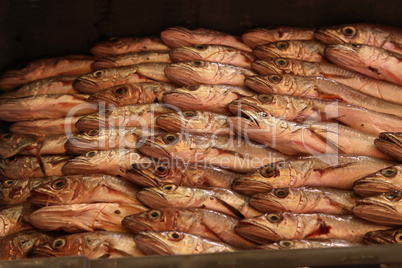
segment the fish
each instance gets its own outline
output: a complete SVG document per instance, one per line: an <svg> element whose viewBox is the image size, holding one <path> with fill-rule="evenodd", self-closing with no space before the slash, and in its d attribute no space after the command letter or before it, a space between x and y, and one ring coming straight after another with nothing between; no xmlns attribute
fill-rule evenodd
<svg viewBox="0 0 402 268"><path fill-rule="evenodd" d="M272 75L262 76L253 76L245 79L245 85L258 92L263 93L279 94L305 97L317 99L336 99L349 104L359 106L371 110L383 113L391 114L402 117L402 106L398 104L387 101L371 96L330 79L320 77L306 76L299 76L284 74L285 75L273 74Z"/></svg>
<svg viewBox="0 0 402 268"><path fill-rule="evenodd" d="M27 201L31 194L31 190L36 187L42 184L49 182L52 178L23 178L19 179L4 180L0 181L0 203L4 205L16 205L21 204Z"/></svg>
<svg viewBox="0 0 402 268"><path fill-rule="evenodd" d="M182 186L198 188L212 187L229 188L237 174L237 173L227 170L215 167L203 167L198 165L181 163L182 162L167 162L160 161L151 163L148 167L133 165L126 171L126 179L131 181L138 185L145 187L154 187L163 186L169 184L173 184L178 186Z"/></svg>
<svg viewBox="0 0 402 268"><path fill-rule="evenodd" d="M143 205L136 199L136 194L139 190L139 187L128 181L123 179L103 174L92 174L88 175L76 175L52 177L50 180L44 181L40 184L32 188L28 201L33 204L42 206L53 205L63 205L85 203L95 203L118 202L130 204Z"/></svg>
<svg viewBox="0 0 402 268"><path fill-rule="evenodd" d="M147 255L174 255L197 254L224 252L232 252L236 250L236 248L223 243L212 241L190 234L174 231L168 232L142 232L135 236L135 241L138 247Z"/></svg>
<svg viewBox="0 0 402 268"><path fill-rule="evenodd" d="M233 86L244 86L244 80L246 77L256 75L256 73L252 70L232 65L208 61L194 60L195 61L182 62L170 64L165 68L165 75L173 82L180 85L194 85L201 84L218 85L223 84Z"/></svg>
<svg viewBox="0 0 402 268"><path fill-rule="evenodd" d="M145 155L166 161L170 159L187 163L194 163L209 167L213 166L228 169L234 171L243 173L252 171L262 166L276 161L283 160L285 156L274 150L265 146L254 144L239 137L234 137L227 135L195 135L183 133L170 133L162 135L156 135L147 139L138 145L138 150Z"/></svg>
<svg viewBox="0 0 402 268"><path fill-rule="evenodd" d="M379 150L395 159L399 161L402 161L402 133L400 132L383 132L385 133L380 133L378 138L376 139L375 139L374 143Z"/></svg>
<svg viewBox="0 0 402 268"><path fill-rule="evenodd" d="M143 254L134 241L134 235L129 233L100 231L94 231L92 232L85 232L74 234L70 234L63 236L59 236L44 244L33 247L29 252L29 257L52 257L75 256L85 256L89 259L95 259L116 258L138 256L143 256Z"/></svg>
<svg viewBox="0 0 402 268"><path fill-rule="evenodd" d="M8 91L26 83L45 78L64 75L80 75L91 71L90 66L94 60L94 57L85 55L68 55L68 56L52 58L48 58L31 61L24 65L20 65L17 69L9 70L0 76L0 90Z"/></svg>
<svg viewBox="0 0 402 268"><path fill-rule="evenodd" d="M301 40L287 40L285 41L279 41L261 45L259 45L253 48L253 54L258 58L262 59L283 58L290 58L308 61L315 62L325 62L327 61L324 55L324 51L327 45L317 41Z"/></svg>
<svg viewBox="0 0 402 268"><path fill-rule="evenodd" d="M28 217L32 211L36 208L30 204L26 203L11 206L7 206L0 208L0 237L4 237L15 233L19 231L25 230L33 228L29 222L27 221Z"/></svg>
<svg viewBox="0 0 402 268"><path fill-rule="evenodd" d="M337 123L323 122L307 122L303 124L293 122L274 117L270 115L242 109L241 116L229 117L228 122L232 125L235 132L243 136L247 140L252 140L259 143L264 144L286 155L293 156L322 154L327 153L331 154L338 153L347 154L364 155L385 158L389 158L374 146L375 135L370 135L342 125Z"/></svg>
<svg viewBox="0 0 402 268"><path fill-rule="evenodd" d="M102 230L104 231L127 232L127 230L121 224L121 222L125 216L142 212L148 210L146 207L134 204L116 203L108 202L110 203L91 203L87 204L83 203L79 204L61 205L57 205L42 207L36 210L29 215L29 223L41 230L48 231L63 231L71 233L84 232L90 232Z"/></svg>
<svg viewBox="0 0 402 268"><path fill-rule="evenodd" d="M305 213L322 213L336 215L345 215L352 214L352 210L356 204L356 202L359 198L350 190L345 190L332 188L314 187L294 187L290 188L277 188L270 191L253 195L250 200L250 205L260 211L267 212L282 212Z"/></svg>
<svg viewBox="0 0 402 268"><path fill-rule="evenodd" d="M122 106L126 105L146 103L161 102L164 94L178 87L173 84L169 83L157 82L145 82L143 83L125 84L114 86L110 88L100 92L91 94L88 99L89 102L94 103L100 105L107 105L112 104L118 106Z"/></svg>
<svg viewBox="0 0 402 268"><path fill-rule="evenodd" d="M157 209L165 207L188 208L202 208L209 209L239 218L246 218L263 214L249 206L249 197L224 188L203 188L205 189L179 186L169 184L159 187L144 188L137 193L137 198L148 207Z"/></svg>
<svg viewBox="0 0 402 268"><path fill-rule="evenodd" d="M96 113L90 114L82 117L76 122L75 127L81 131L89 131L94 129L118 127L120 128L133 127L141 127L146 129L154 125L155 118L161 114L165 113L174 112L176 109L170 105L166 104L161 104L151 103L149 104L137 104L118 107L112 106L108 106Z"/></svg>
<svg viewBox="0 0 402 268"><path fill-rule="evenodd" d="M399 28L390 26L362 23L355 23L353 24L349 24L320 28L315 32L314 37L322 42L329 44L364 44L379 47L397 53L402 54L402 30Z"/></svg>
<svg viewBox="0 0 402 268"><path fill-rule="evenodd" d="M38 136L47 135L59 135L63 134L68 136L73 133L78 133L79 131L75 126L76 122L83 116L68 117L55 119L45 119L29 121L22 121L14 123L9 127L10 131L17 134L33 134Z"/></svg>
<svg viewBox="0 0 402 268"><path fill-rule="evenodd" d="M236 191L247 194L253 194L272 190L276 188L309 186L314 187L330 187L340 189L352 190L355 181L361 178L379 170L395 164L393 161L380 158L365 156L334 154L327 154L325 155L317 155L291 158L264 166L253 173L241 175L234 180L231 188Z"/></svg>
<svg viewBox="0 0 402 268"><path fill-rule="evenodd" d="M235 228L236 233L248 239L257 243L270 243L273 241L278 241L292 239L339 239L358 243L362 243L365 234L370 231L390 229L391 227L372 223L361 219L353 215L331 215L318 213L306 214L298 214L286 212L277 212L273 213L269 213L259 216L240 220L238 224Z"/></svg>
<svg viewBox="0 0 402 268"><path fill-rule="evenodd" d="M124 226L133 233L148 232L177 231L195 235L214 241L221 242L240 248L256 248L256 244L251 242L236 234L234 229L239 219L212 210L202 209L163 208L155 209L140 213L127 216L123 219L122 224Z"/></svg>
<svg viewBox="0 0 402 268"><path fill-rule="evenodd" d="M402 163L397 165L389 166L385 168L379 170L371 174L365 176L355 182L352 190L361 196L374 196L383 194L388 192L397 191L402 191Z"/></svg>
<svg viewBox="0 0 402 268"><path fill-rule="evenodd" d="M12 91L7 91L0 95L0 99L5 98L12 98L10 97L18 98L38 95L53 94L75 94L80 93L72 87L73 83L78 76L55 76L53 77L45 78L37 80L27 83L16 89Z"/></svg>
<svg viewBox="0 0 402 268"><path fill-rule="evenodd" d="M171 63L172 61L169 55L168 51L148 51L144 52L134 52L108 56L95 60L91 65L91 69L95 71L96 70L126 66L143 63L150 62L158 62Z"/></svg>
<svg viewBox="0 0 402 268"><path fill-rule="evenodd" d="M278 27L267 27L251 29L247 30L241 37L242 41L251 48L253 48L256 46L278 41L285 40L315 40L314 34L315 30L314 28L302 27L298 27L280 26Z"/></svg>
<svg viewBox="0 0 402 268"><path fill-rule="evenodd" d="M2 159L0 161L0 178L5 179L35 178L39 178L49 176L59 176L63 175L61 171L64 164L72 157L69 155L52 155L48 156L40 156L41 164L37 157L31 156L14 156L10 158ZM43 170L41 165L43 164Z"/></svg>
<svg viewBox="0 0 402 268"><path fill-rule="evenodd" d="M201 44L209 44L222 45L227 46L246 51L251 52L251 48L244 44L239 37L228 34L210 29L194 27L184 27L177 26L173 27L170 27L161 32L160 36L164 43L173 48L178 47Z"/></svg>
<svg viewBox="0 0 402 268"><path fill-rule="evenodd" d="M241 97L255 95L255 92L244 87L239 87L223 85L193 85L191 86L183 87L174 89L164 95L162 102L170 104L175 106L182 110L195 110L231 115L231 113L226 106L232 101Z"/></svg>
<svg viewBox="0 0 402 268"><path fill-rule="evenodd" d="M34 135L28 134L18 134L7 132L8 133L4 133L0 134L0 158L8 158L13 156L19 153L24 150L29 150L34 148L38 145L37 144L38 137Z"/></svg>
<svg viewBox="0 0 402 268"><path fill-rule="evenodd" d="M235 134L227 123L227 116L215 113L198 111L181 111L183 112L169 113L163 114L158 116L155 120L156 125L170 132L185 132L193 134L200 134L198 135L207 134Z"/></svg>
<svg viewBox="0 0 402 268"><path fill-rule="evenodd" d="M366 45L350 44L339 44L335 45L330 45L325 48L325 56L332 62L344 68L359 72L371 77L402 85L402 55L380 48Z"/></svg>
<svg viewBox="0 0 402 268"><path fill-rule="evenodd" d="M236 66L244 68L251 69L251 63L255 60L255 56L250 52L245 51L233 48L233 47L219 45L197 44L191 46L179 47L172 49L169 53L171 59L176 62L183 62L197 60L208 61L222 63Z"/></svg>
<svg viewBox="0 0 402 268"><path fill-rule="evenodd" d="M76 116L88 114L97 111L97 105L87 102L88 95L82 94L63 94L61 95L41 95L18 98L14 98L0 99L0 120L11 122L46 119L61 118L67 116Z"/></svg>
<svg viewBox="0 0 402 268"><path fill-rule="evenodd" d="M53 234L33 229L26 229L0 238L0 246L2 249L0 252L0 260L13 260L24 259L28 258L28 254L31 249L47 242L53 239L55 235Z"/></svg>
<svg viewBox="0 0 402 268"><path fill-rule="evenodd" d="M165 67L169 65L168 63L154 63L144 63L127 66L97 70L80 76L74 81L73 86L74 88L82 93L95 93L109 88L118 85L130 83L155 82L155 81L164 82L171 82L164 72Z"/></svg>
<svg viewBox="0 0 402 268"><path fill-rule="evenodd" d="M387 131L402 131L402 119L394 115L382 113L366 109L361 107L340 102L336 100L321 100L295 96L272 94L260 94L249 97L243 97L233 101L227 105L228 109L235 115L241 114L241 110L250 110L262 114L268 114L275 117L289 121L299 122L316 121L340 122L344 125L365 133L374 135L378 135L382 132Z"/></svg>
<svg viewBox="0 0 402 268"><path fill-rule="evenodd" d="M67 153L65 148L65 144L69 138L70 137L65 134L60 134L56 135L47 135L41 136L37 138L37 144L35 147L27 148L20 152L21 155L31 155L35 156L40 155L62 155Z"/></svg>
<svg viewBox="0 0 402 268"><path fill-rule="evenodd" d="M348 86L354 89L375 97L391 102L402 104L402 100L398 98L402 91L402 86L386 81L376 79L360 73L343 68L335 64L327 62L311 62L285 58L277 58L272 60L257 60L252 63L252 68L262 75L275 74L289 74L301 76L318 76L333 80Z"/></svg>
<svg viewBox="0 0 402 268"><path fill-rule="evenodd" d="M120 37L112 37L107 40L97 43L89 50L92 54L99 58L118 55L127 53L136 52L159 51L170 51L170 48L158 37L151 36L147 37L124 36Z"/></svg>
<svg viewBox="0 0 402 268"><path fill-rule="evenodd" d="M148 165L152 160L147 157L142 156L136 149L111 149L113 150L94 151L90 151L83 155L77 156L67 161L61 169L63 175L77 175L88 174L101 173L113 176L125 176L127 169L133 164Z"/></svg>
<svg viewBox="0 0 402 268"><path fill-rule="evenodd" d="M402 232L399 228L395 228L395 229L373 231L371 231L365 234L364 240L363 240L365 244L398 244L402 243Z"/></svg>
<svg viewBox="0 0 402 268"><path fill-rule="evenodd" d="M272 250L280 250L299 249L322 248L345 247L361 246L363 243L357 243L339 239L325 239L321 240L317 239L301 239L295 240L289 239L291 240L283 240L273 243L262 245L258 247L259 249Z"/></svg>

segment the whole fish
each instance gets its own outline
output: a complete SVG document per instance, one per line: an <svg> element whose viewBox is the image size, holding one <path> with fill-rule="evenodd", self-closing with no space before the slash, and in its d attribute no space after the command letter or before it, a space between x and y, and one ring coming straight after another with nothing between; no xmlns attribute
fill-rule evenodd
<svg viewBox="0 0 402 268"><path fill-rule="evenodd" d="M63 166L61 170L64 175L76 175L100 173L107 174L113 176L125 176L127 169L133 164L145 165L149 164L152 160L139 154L137 150L133 149L115 149L111 150L95 151L90 151L84 155L78 156L67 161Z"/></svg>
<svg viewBox="0 0 402 268"><path fill-rule="evenodd" d="M73 133L78 133L79 131L75 126L76 122L83 116L77 116L75 117L69 117L54 119L46 119L30 121L25 121L17 122L11 125L9 129L11 132L19 134L33 134L38 136L45 135L59 135L64 134L68 136Z"/></svg>
<svg viewBox="0 0 402 268"><path fill-rule="evenodd" d="M402 232L400 228L396 228L396 229L385 230L371 231L365 234L364 240L363 240L365 244L398 244L402 243Z"/></svg>
<svg viewBox="0 0 402 268"><path fill-rule="evenodd" d="M205 189L179 186L169 184L160 187L144 188L137 193L137 198L145 205L152 208L174 207L179 208L204 208L227 214L235 217L242 218L252 217L263 214L249 206L249 197L224 188L203 188Z"/></svg>
<svg viewBox="0 0 402 268"><path fill-rule="evenodd" d="M4 73L0 78L0 90L10 90L20 85L36 80L49 77L64 75L77 75L86 73L91 71L90 66L94 60L94 57L85 55L68 55L70 56L51 58L41 59L29 62L25 65L17 67L19 69L10 70Z"/></svg>
<svg viewBox="0 0 402 268"><path fill-rule="evenodd" d="M72 157L68 155L53 155L51 156L41 156L41 164L38 160L38 158L31 156L22 156L20 157L14 156L10 158L2 159L0 161L0 177L4 179L36 178L39 178L49 176L58 176L63 175L61 171L63 165ZM43 164L43 170L41 165Z"/></svg>
<svg viewBox="0 0 402 268"><path fill-rule="evenodd" d="M0 246L2 250L0 252L0 260L12 260L23 259L28 258L28 253L31 249L47 242L53 239L55 235L49 233L43 232L33 229L29 229L27 230L23 230L0 238Z"/></svg>
<svg viewBox="0 0 402 268"><path fill-rule="evenodd" d="M280 119L269 115L242 109L241 112L241 117L231 117L227 120L233 127L234 131L246 138L268 146L284 154L297 156L300 155L311 155L328 153L330 154L337 153L363 155L386 158L389 158L379 151L374 145L375 135L370 135L336 123L320 122L308 122L301 124Z"/></svg>
<svg viewBox="0 0 402 268"><path fill-rule="evenodd" d="M162 101L175 106L182 110L198 110L230 115L231 113L226 106L232 101L241 97L255 95L256 93L244 87L238 87L223 85L194 85L175 89L174 89L164 95Z"/></svg>
<svg viewBox="0 0 402 268"><path fill-rule="evenodd" d="M136 184L145 187L156 187L171 184L182 186L200 188L211 187L230 188L232 182L237 175L237 173L215 167L209 167L211 168L190 164L186 164L179 162L164 162L154 162L147 167L132 165L126 172L126 179L132 181Z"/></svg>
<svg viewBox="0 0 402 268"><path fill-rule="evenodd" d="M376 172L363 177L355 182L353 189L356 193L362 196L374 196L389 192L396 191L402 191L402 164L397 164L399 165L390 166L380 170Z"/></svg>
<svg viewBox="0 0 402 268"><path fill-rule="evenodd" d="M198 60L216 62L233 65L244 68L251 69L251 63L254 61L255 57L251 52L236 49L232 47L219 45L198 44L190 46L174 48L169 54L171 59L176 62L185 62L187 61Z"/></svg>
<svg viewBox="0 0 402 268"><path fill-rule="evenodd" d="M170 105L151 103L153 104L140 104L123 106L119 107L109 106L105 109L103 109L96 113L81 117L74 126L81 131L89 131L95 129L117 127L141 127L145 129L154 125L155 118L161 114L175 111L174 107Z"/></svg>
<svg viewBox="0 0 402 268"><path fill-rule="evenodd" d="M126 84L118 85L105 90L100 92L91 94L87 101L101 105L101 104L105 105L112 104L117 106L121 106L135 104L146 103L161 102L162 100L163 94L168 92L178 87L170 83L156 82L143 82L145 83Z"/></svg>
<svg viewBox="0 0 402 268"><path fill-rule="evenodd" d="M24 150L28 150L32 149L36 147L38 143L38 137L34 135L28 134L3 133L0 136L0 158L8 158L13 156L19 153Z"/></svg>
<svg viewBox="0 0 402 268"><path fill-rule="evenodd" d="M6 92L0 95L0 98L5 98L14 97L18 98L37 95L52 94L74 94L80 93L71 86L77 77L78 76L54 76L56 77L51 77L37 80L27 83L23 85L19 88L15 90Z"/></svg>
<svg viewBox="0 0 402 268"><path fill-rule="evenodd" d="M338 44L336 45L329 45L325 50L325 56L332 62L344 68L359 72L374 78L384 80L401 85L402 85L402 55L397 53L388 51L384 49L372 46L352 44Z"/></svg>
<svg viewBox="0 0 402 268"><path fill-rule="evenodd" d="M252 241L259 243L269 243L272 241L278 241L290 239L340 239L352 242L361 243L366 233L370 231L389 229L392 227L379 225L361 219L352 215L331 215L318 213L308 214L297 214L285 212L281 213L275 213L267 213L263 215L251 218L240 220L235 230L238 234Z"/></svg>
<svg viewBox="0 0 402 268"><path fill-rule="evenodd" d="M333 154L319 155L292 158L267 165L263 167L251 174L242 175L235 179L232 185L233 190L247 194L251 194L268 191L276 188L309 186L318 187L329 187L341 189L352 189L355 181L365 176L394 164L392 161L374 157Z"/></svg>
<svg viewBox="0 0 402 268"><path fill-rule="evenodd" d="M93 46L90 50L91 53L97 57L104 57L117 55L134 52L155 51L168 51L171 49L165 45L159 37L133 37L127 36L125 37L112 37L107 40L98 43Z"/></svg>
<svg viewBox="0 0 402 268"><path fill-rule="evenodd" d="M166 82L171 82L166 76L164 72L165 67L169 65L168 63L141 63L141 64L112 68L97 70L83 75L77 78L73 84L74 88L83 93L95 93L109 88L118 85L130 83L155 82L155 81Z"/></svg>
<svg viewBox="0 0 402 268"><path fill-rule="evenodd" d="M374 143L379 150L395 159L399 161L402 161L402 133L400 132L393 132L395 133L389 132L383 132L385 133L380 133L378 138L376 139L375 139Z"/></svg>
<svg viewBox="0 0 402 268"><path fill-rule="evenodd" d="M250 172L266 164L285 159L284 156L276 151L265 146L254 144L238 137L234 137L227 135L198 135L170 133L163 135L156 135L149 138L142 144L138 146L138 150L145 155L164 160L171 159L184 162L201 164L208 167L213 166L224 168L239 172Z"/></svg>
<svg viewBox="0 0 402 268"><path fill-rule="evenodd" d="M278 242L264 245L257 247L261 249L276 250L301 249L320 248L347 247L358 246L363 245L360 243L356 243L345 240L335 239L325 239L321 240L317 239L301 239L297 240L282 240Z"/></svg>
<svg viewBox="0 0 402 268"><path fill-rule="evenodd" d="M64 205L58 205L42 207L29 215L29 222L38 229L48 231L63 231L73 233L87 231L91 231L91 232L100 230L122 232L128 231L121 224L121 222L125 216L142 212L148 210L146 207L134 204L114 203L107 203L78 204Z"/></svg>
<svg viewBox="0 0 402 268"><path fill-rule="evenodd" d="M175 231L187 233L195 235L214 241L223 242L239 248L255 248L257 245L236 234L234 228L238 222L238 219L212 210L202 209L163 208L159 209L156 209L128 216L122 221L122 225L132 232L136 233L152 231L156 232L169 231Z"/></svg>
<svg viewBox="0 0 402 268"><path fill-rule="evenodd" d="M142 232L135 236L135 241L138 247L147 255L172 255L195 254L226 252L231 252L236 250L233 247L223 243L208 240L195 235L174 231L168 232Z"/></svg>
<svg viewBox="0 0 402 268"><path fill-rule="evenodd" d="M327 78L308 76L303 76L272 74L273 75L261 76L253 76L245 79L245 84L254 90L261 93L267 93L300 96L317 99L337 99L343 102L354 105L359 106L375 111L383 113L391 114L402 117L402 106L398 104L387 101L365 94L350 87Z"/></svg>
<svg viewBox="0 0 402 268"><path fill-rule="evenodd" d="M315 40L314 35L315 29L311 28L303 27L296 27L280 26L278 27L269 27L250 29L245 32L242 36L242 41L251 48L253 48L256 46L278 41L285 40Z"/></svg>
<svg viewBox="0 0 402 268"><path fill-rule="evenodd" d="M262 114L266 114L286 120L295 122L318 121L337 121L351 128L373 135L378 135L382 132L387 131L402 131L402 118L397 116L373 111L358 106L347 104L337 101L313 99L309 98L294 96L271 94L262 94L249 97L243 97L233 101L226 106L236 115L242 110L240 109L254 111Z"/></svg>
<svg viewBox="0 0 402 268"><path fill-rule="evenodd" d="M0 203L6 205L14 205L21 204L27 201L31 194L31 190L36 187L51 180L50 178L20 178L22 179L8 180L2 180L0 183Z"/></svg>
<svg viewBox="0 0 402 268"><path fill-rule="evenodd" d="M95 70L120 67L149 62L160 62L171 63L172 61L167 51L147 51L145 52L134 52L122 54L115 55L102 58L95 60L91 65L91 70Z"/></svg>
<svg viewBox="0 0 402 268"><path fill-rule="evenodd" d="M32 205L27 203L19 204L18 205L2 207L0 210L0 238L26 229L32 229L33 227L27 222L27 218L30 214L35 209Z"/></svg>
<svg viewBox="0 0 402 268"><path fill-rule="evenodd" d="M174 48L192 45L203 44L210 44L223 45L239 49L246 51L251 52L251 48L250 48L242 42L240 38L229 34L209 29L203 28L190 27L186 27L174 26L176 27L171 27L161 32L161 39L169 46Z"/></svg>
<svg viewBox="0 0 402 268"><path fill-rule="evenodd" d="M218 85L222 84L234 86L244 86L244 80L246 77L256 75L256 73L252 70L232 65L207 61L195 60L193 61L170 64L165 68L165 74L170 80L180 85L194 85L201 84Z"/></svg>
<svg viewBox="0 0 402 268"><path fill-rule="evenodd" d="M341 25L321 28L317 30L314 35L318 40L328 44L341 44L345 43L360 44L364 44L378 47L398 53L402 55L402 31L400 28L382 25L362 23L357 23L353 24Z"/></svg>
<svg viewBox="0 0 402 268"><path fill-rule="evenodd" d="M317 76L327 78L346 85L357 90L372 96L392 102L402 104L402 100L398 97L402 91L402 86L392 83L372 78L366 75L343 68L331 63L323 62L312 62L283 58L277 58L272 60L257 60L252 63L252 68L262 75L275 74L289 74L301 76Z"/></svg>
<svg viewBox="0 0 402 268"><path fill-rule="evenodd" d="M134 241L134 234L119 232L93 231L67 235L55 238L48 242L37 246L30 250L29 255L33 257L51 257L76 256L85 256L89 259L110 258L117 258L135 256L143 256L143 254Z"/></svg>
<svg viewBox="0 0 402 268"><path fill-rule="evenodd" d="M184 131L188 133L197 134L233 134L233 131L227 123L228 116L215 113L198 111L182 111L184 112L169 113L163 114L158 116L155 120L156 125L168 131L173 132L180 132Z"/></svg>
<svg viewBox="0 0 402 268"><path fill-rule="evenodd" d="M59 205L70 204L106 202L117 202L140 205L142 204L136 199L136 193L140 190L137 186L125 180L107 175L101 174L92 174L90 175L76 175L57 177L52 178L46 182L46 180L32 189L30 193L29 202L38 205Z"/></svg>
<svg viewBox="0 0 402 268"><path fill-rule="evenodd" d="M250 205L259 210L265 212L275 212L312 213L318 213L347 215L352 214L352 210L359 198L355 195L353 191L330 188L304 187L281 188L273 189L272 191L253 195L250 200Z"/></svg>
<svg viewBox="0 0 402 268"><path fill-rule="evenodd" d="M290 58L308 61L317 62L326 62L324 52L326 45L322 43L317 41L299 40L288 40L286 41L279 41L257 46L253 48L253 54L257 57L261 59L284 58Z"/></svg>
<svg viewBox="0 0 402 268"><path fill-rule="evenodd" d="M97 111L97 106L87 101L89 95L79 94L69 95L71 94L64 94L62 95L41 95L18 98L14 98L0 99L0 120L11 122L31 120L61 118L71 114L71 110L74 110L74 115L84 115Z"/></svg>

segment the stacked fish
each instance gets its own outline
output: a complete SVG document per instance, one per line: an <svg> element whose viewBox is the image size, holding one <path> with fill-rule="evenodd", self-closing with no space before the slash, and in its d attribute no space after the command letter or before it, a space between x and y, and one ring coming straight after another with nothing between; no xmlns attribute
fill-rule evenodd
<svg viewBox="0 0 402 268"><path fill-rule="evenodd" d="M402 241L402 230L394 229L402 225L401 163L402 157L402 69L399 62L402 56L402 30L379 25L355 24L318 29L288 27L250 29L241 38L204 28L171 27L162 32L160 37L127 37L113 38L95 45L91 50L94 56L72 56L34 61L18 70L9 71L0 78L0 88L5 91L0 97L0 120L11 122L10 132L1 134L0 155L0 202L5 205L0 212L3 222L0 231L1 259L79 255L85 255L92 259L160 254L192 254L253 249L283 249L315 247L356 246L365 243L398 243Z"/></svg>

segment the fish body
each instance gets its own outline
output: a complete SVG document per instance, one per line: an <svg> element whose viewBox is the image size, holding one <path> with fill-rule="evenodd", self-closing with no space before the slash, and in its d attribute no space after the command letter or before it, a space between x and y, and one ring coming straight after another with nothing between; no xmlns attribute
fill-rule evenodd
<svg viewBox="0 0 402 268"><path fill-rule="evenodd" d="M380 133L379 136L374 142L377 148L384 153L399 161L402 161L402 133L400 132L383 132L385 133Z"/></svg>
<svg viewBox="0 0 402 268"><path fill-rule="evenodd" d="M367 244L397 244L402 243L402 232L399 228L395 228L395 229L373 231L367 232L364 238L364 243Z"/></svg>
<svg viewBox="0 0 402 268"><path fill-rule="evenodd" d="M31 190L36 187L42 184L49 182L52 179L48 178L20 178L22 179L8 180L4 180L0 182L0 203L6 205L14 205L21 204L27 201L27 200L31 195Z"/></svg>
<svg viewBox="0 0 402 268"><path fill-rule="evenodd" d="M47 135L62 135L60 134L69 135L72 133L78 133L79 131L75 126L76 122L82 117L80 116L73 117L69 117L53 119L45 119L29 121L23 121L17 122L13 124L9 128L11 132L18 134L33 134L38 136Z"/></svg>
<svg viewBox="0 0 402 268"><path fill-rule="evenodd" d="M275 250L301 249L320 248L346 247L359 246L363 244L359 243L356 243L345 240L335 239L320 240L318 239L301 239L297 240L282 240L278 242L263 245L258 247L258 248L262 249Z"/></svg>

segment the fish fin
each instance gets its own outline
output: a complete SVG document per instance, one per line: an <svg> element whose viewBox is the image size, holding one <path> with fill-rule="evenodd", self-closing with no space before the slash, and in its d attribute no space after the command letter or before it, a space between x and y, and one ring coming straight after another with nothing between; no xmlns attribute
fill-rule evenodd
<svg viewBox="0 0 402 268"><path fill-rule="evenodd" d="M225 207L235 215L240 218L243 219L245 219L245 216L237 209L231 205L221 199L217 197L215 197L216 199L217 200Z"/></svg>
<svg viewBox="0 0 402 268"><path fill-rule="evenodd" d="M229 154L240 157L243 159L246 158L243 155L238 152L232 150L224 149L217 147L213 146L212 148L218 151L219 155L224 154Z"/></svg>
<svg viewBox="0 0 402 268"><path fill-rule="evenodd" d="M338 153L344 154L345 153L344 151L339 145L332 141L324 137L320 134L318 130L314 129L311 129L318 139L319 138L321 140ZM327 132L329 132L328 130Z"/></svg>

